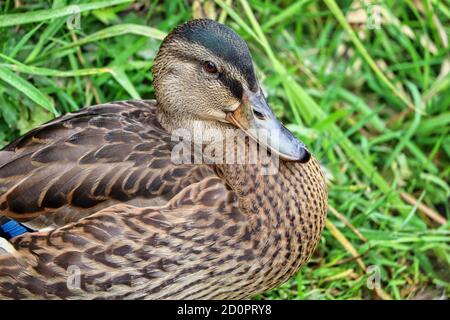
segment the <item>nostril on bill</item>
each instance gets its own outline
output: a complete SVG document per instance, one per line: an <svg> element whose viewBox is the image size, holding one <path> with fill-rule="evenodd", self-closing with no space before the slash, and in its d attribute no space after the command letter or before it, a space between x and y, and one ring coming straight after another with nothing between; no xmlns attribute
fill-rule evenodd
<svg viewBox="0 0 450 320"><path fill-rule="evenodd" d="M265 116L260 112L254 109L253 108L253 112L256 117L261 120L265 120Z"/></svg>

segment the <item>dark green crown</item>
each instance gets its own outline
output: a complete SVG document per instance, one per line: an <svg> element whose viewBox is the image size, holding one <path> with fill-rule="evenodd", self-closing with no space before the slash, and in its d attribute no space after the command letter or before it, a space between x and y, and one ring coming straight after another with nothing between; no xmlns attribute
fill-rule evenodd
<svg viewBox="0 0 450 320"><path fill-rule="evenodd" d="M186 39L188 41L197 43L205 47L215 55L235 66L244 76L250 89L255 88L256 83L256 79L253 67L252 60L247 44L240 38L238 34L228 27L213 20L205 19L196 19L188 22L176 28L173 33L174 37Z"/></svg>

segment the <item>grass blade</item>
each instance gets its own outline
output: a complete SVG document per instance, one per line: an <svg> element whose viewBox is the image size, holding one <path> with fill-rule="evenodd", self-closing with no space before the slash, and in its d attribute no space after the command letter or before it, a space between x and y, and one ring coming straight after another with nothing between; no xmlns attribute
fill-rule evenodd
<svg viewBox="0 0 450 320"><path fill-rule="evenodd" d="M366 49L355 33L350 25L347 21L344 15L334 0L324 0L330 10L335 16L338 21L347 32L358 51L367 63L372 69L380 80L406 105L410 108L414 110L414 105L410 101L404 94L397 90L395 86L391 82L384 74L375 62Z"/></svg>
<svg viewBox="0 0 450 320"><path fill-rule="evenodd" d="M66 48L83 45L87 43L93 42L126 34L132 34L139 35L160 40L164 39L166 33L155 28L150 27L142 25L134 24L119 24L104 29L89 35L80 40L76 41L65 47Z"/></svg>
<svg viewBox="0 0 450 320"><path fill-rule="evenodd" d="M118 67L112 67L112 74L113 76L116 80L130 95L133 99L141 99L140 95L139 94L130 80L124 71L124 70Z"/></svg>
<svg viewBox="0 0 450 320"><path fill-rule="evenodd" d="M14 26L43 21L75 14L87 11L99 9L129 2L133 0L111 0L109 1L99 1L88 3L75 5L71 5L61 8L43 10L33 11L22 13L11 14L0 16L0 27Z"/></svg>
<svg viewBox="0 0 450 320"><path fill-rule="evenodd" d="M0 66L0 79L4 81L13 87L21 92L37 104L42 107L51 112L56 116L59 115L55 108L52 101L30 83L19 76L4 66Z"/></svg>
<svg viewBox="0 0 450 320"><path fill-rule="evenodd" d="M25 65L18 61L0 53L0 57L13 64L2 64L2 66L18 72L27 74L43 76L66 77L72 77L92 75L107 73L112 73L112 68L92 68L64 71L32 66Z"/></svg>
<svg viewBox="0 0 450 320"><path fill-rule="evenodd" d="M166 35L166 33L158 29L142 25L134 24L121 24L108 27L103 29L99 31L86 36L83 38L70 43L60 48L51 51L42 55L45 56L61 52L74 47L78 47L86 44L91 43L102 40L123 35L130 34L138 35L158 40L162 40Z"/></svg>

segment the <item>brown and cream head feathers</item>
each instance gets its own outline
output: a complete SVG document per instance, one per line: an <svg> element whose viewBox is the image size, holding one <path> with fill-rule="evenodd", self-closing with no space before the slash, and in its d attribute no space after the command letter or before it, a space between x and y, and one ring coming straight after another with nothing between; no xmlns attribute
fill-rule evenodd
<svg viewBox="0 0 450 320"><path fill-rule="evenodd" d="M186 129L192 137L198 129L216 130L217 135L203 135L203 141L220 140L224 136L223 130L239 128L254 140L267 147L283 159L308 162L310 155L303 143L299 141L279 123L271 110L257 81L250 53L246 44L233 30L213 20L201 19L188 22L174 29L163 42L154 63L153 69L155 92L159 110L159 120L166 130L173 132L178 129ZM261 135L268 141L261 142Z"/></svg>
<svg viewBox="0 0 450 320"><path fill-rule="evenodd" d="M220 120L225 121L225 112L234 110L241 102L244 90L258 91L258 86L249 50L245 42L231 29L212 20L201 19L188 22L174 29L163 42L154 63L153 71L154 77L155 94L161 110L172 115L181 115L184 119L192 117L198 120Z"/></svg>

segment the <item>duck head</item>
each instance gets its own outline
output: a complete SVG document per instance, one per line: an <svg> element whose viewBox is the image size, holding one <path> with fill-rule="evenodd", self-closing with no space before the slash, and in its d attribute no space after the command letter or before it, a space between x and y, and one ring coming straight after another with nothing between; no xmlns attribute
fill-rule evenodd
<svg viewBox="0 0 450 320"><path fill-rule="evenodd" d="M306 162L310 159L310 154L303 143L293 136L275 117L263 93L256 77L250 53L246 44L233 30L213 20L200 19L188 22L176 28L165 38L155 59L153 69L155 93L159 110L159 120L168 131L183 128L193 131L200 122L204 128L224 130L232 127L243 131L254 140L263 145L284 160Z"/></svg>

